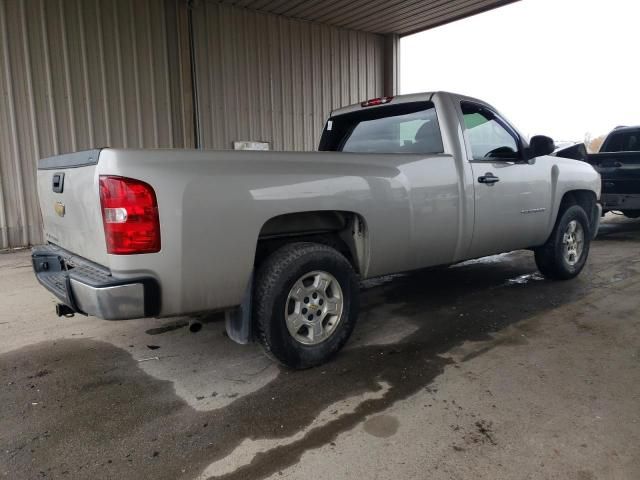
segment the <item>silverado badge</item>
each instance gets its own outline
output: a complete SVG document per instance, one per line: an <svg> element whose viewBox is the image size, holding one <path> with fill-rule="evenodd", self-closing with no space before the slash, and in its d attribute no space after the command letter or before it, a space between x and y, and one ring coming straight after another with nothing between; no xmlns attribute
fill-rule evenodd
<svg viewBox="0 0 640 480"><path fill-rule="evenodd" d="M64 217L65 213L65 206L61 201L60 203L59 201L55 203L54 208L59 217Z"/></svg>

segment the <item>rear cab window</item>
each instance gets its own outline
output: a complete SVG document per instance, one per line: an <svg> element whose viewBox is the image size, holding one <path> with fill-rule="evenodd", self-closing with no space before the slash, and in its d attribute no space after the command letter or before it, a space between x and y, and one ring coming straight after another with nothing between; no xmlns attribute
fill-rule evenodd
<svg viewBox="0 0 640 480"><path fill-rule="evenodd" d="M604 153L609 153L631 151L640 151L640 129L635 130L623 130L609 134L604 143L600 151Z"/></svg>
<svg viewBox="0 0 640 480"><path fill-rule="evenodd" d="M443 153L443 144L434 104L430 102L411 102L401 104L365 109L331 117L324 129L319 148L320 151L335 151L359 153L435 154Z"/></svg>

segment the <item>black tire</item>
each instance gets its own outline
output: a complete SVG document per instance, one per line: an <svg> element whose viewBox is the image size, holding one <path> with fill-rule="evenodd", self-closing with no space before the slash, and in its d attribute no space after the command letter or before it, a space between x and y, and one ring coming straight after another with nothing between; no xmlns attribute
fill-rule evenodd
<svg viewBox="0 0 640 480"><path fill-rule="evenodd" d="M575 277L580 273L584 266L588 257L591 239L591 229L589 219L583 208L577 205L573 205L560 213L551 235L545 244L535 250L535 260L539 270L547 278L558 280L567 280ZM584 235L582 251L578 259L572 264L565 258L564 249L564 236L569 224L573 221L579 223L582 228Z"/></svg>
<svg viewBox="0 0 640 480"><path fill-rule="evenodd" d="M625 210L621 212L628 218L633 219L635 219L640 218L640 210Z"/></svg>
<svg viewBox="0 0 640 480"><path fill-rule="evenodd" d="M286 245L272 253L260 266L257 272L254 285L253 316L257 339L268 356L293 369L305 369L324 363L339 351L348 340L356 324L359 305L359 289L356 275L349 261L336 250L328 246L314 243L301 242ZM342 314L339 321L330 335L320 343L313 345L306 345L295 339L288 329L285 313L289 307L289 293L296 282L305 275L317 271L327 272L332 275L337 281L342 292Z"/></svg>

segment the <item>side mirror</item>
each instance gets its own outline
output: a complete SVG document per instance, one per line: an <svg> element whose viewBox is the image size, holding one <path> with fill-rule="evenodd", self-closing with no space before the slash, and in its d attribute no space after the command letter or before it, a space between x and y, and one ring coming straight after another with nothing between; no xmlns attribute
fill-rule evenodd
<svg viewBox="0 0 640 480"><path fill-rule="evenodd" d="M555 148L555 144L553 139L549 137L541 135L538 135L531 138L529 145L527 158L531 159L536 157L548 155L554 152Z"/></svg>

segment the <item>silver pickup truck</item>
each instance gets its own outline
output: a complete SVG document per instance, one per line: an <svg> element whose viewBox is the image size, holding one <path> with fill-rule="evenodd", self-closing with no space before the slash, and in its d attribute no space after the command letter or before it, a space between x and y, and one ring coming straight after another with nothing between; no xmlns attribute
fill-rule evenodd
<svg viewBox="0 0 640 480"><path fill-rule="evenodd" d="M528 140L490 105L473 98L438 92L375 99L334 111L325 124L318 152L280 152L104 149L61 155L39 161L38 187L47 245L33 249L33 266L39 281L58 298L58 315L85 314L112 320L151 316L159 317L225 310L228 336L241 343L258 340L270 356L295 369L322 363L346 344L358 316L358 279L454 263L468 259L525 248L533 249L539 270L550 279L570 279L583 269L600 217L600 179L593 167L583 162L550 156L555 146L550 138L539 135Z"/></svg>

